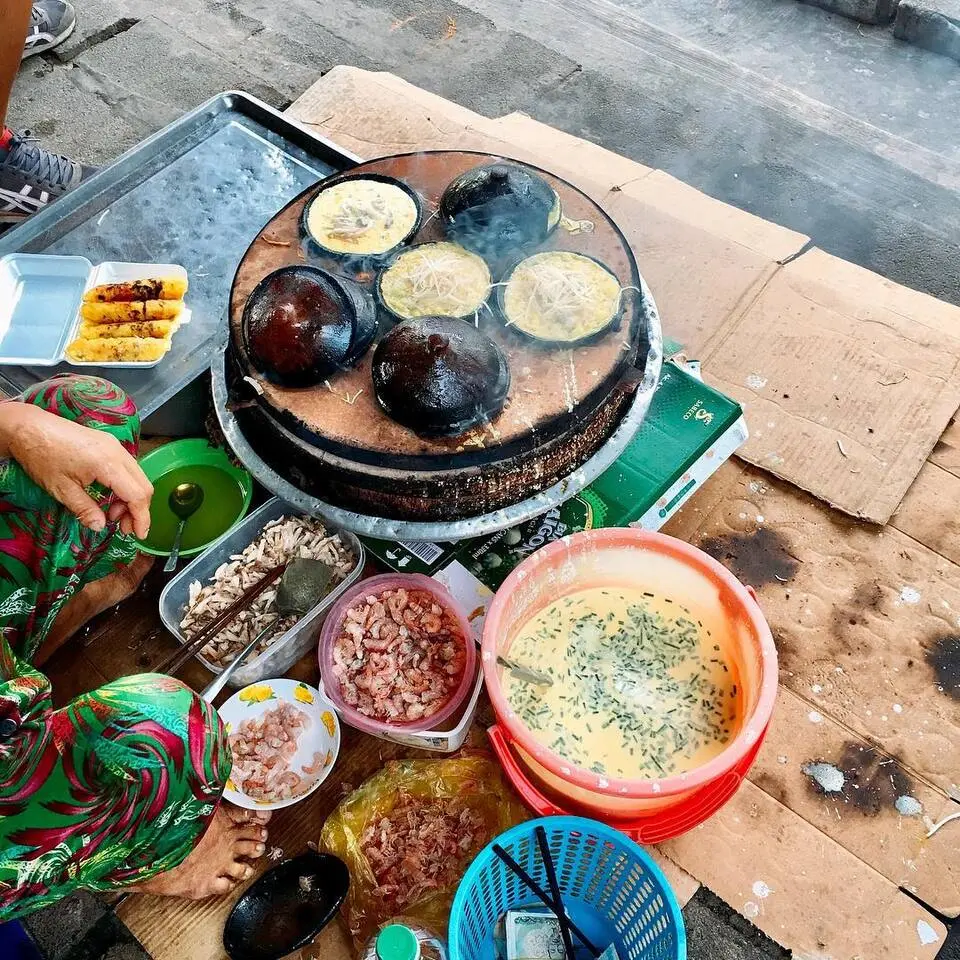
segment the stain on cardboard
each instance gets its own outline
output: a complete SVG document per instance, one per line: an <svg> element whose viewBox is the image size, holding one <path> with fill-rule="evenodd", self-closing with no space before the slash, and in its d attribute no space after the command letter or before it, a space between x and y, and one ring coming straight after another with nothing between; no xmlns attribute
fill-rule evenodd
<svg viewBox="0 0 960 960"><path fill-rule="evenodd" d="M789 545L781 533L761 526L755 532L743 535L730 534L704 540L700 545L703 550L726 566L744 583L757 588L771 583L787 581L793 577L798 567L798 560L789 552Z"/></svg>
<svg viewBox="0 0 960 960"><path fill-rule="evenodd" d="M845 639L851 627L867 625L870 613L885 616L880 609L884 596L884 591L877 582L870 581L858 584L847 601L834 604L831 626L833 635L839 639Z"/></svg>
<svg viewBox="0 0 960 960"><path fill-rule="evenodd" d="M876 816L886 809L894 810L898 796L913 794L913 784L896 759L866 744L848 740L844 745L840 760L816 758L802 764L801 768L812 767L817 764L830 764L842 772L844 779L842 792L827 792L814 777L807 775L808 787L813 794L852 808L867 816Z"/></svg>
<svg viewBox="0 0 960 960"><path fill-rule="evenodd" d="M947 635L938 638L925 654L925 659L932 669L938 690L955 700L960 700L960 636L954 635Z"/></svg>
<svg viewBox="0 0 960 960"><path fill-rule="evenodd" d="M800 641L790 633L783 630L779 629L772 631L775 644L777 650L780 669L789 673L802 670L805 664L803 657L803 652Z"/></svg>
<svg viewBox="0 0 960 960"><path fill-rule="evenodd" d="M758 771L750 775L751 781L769 795L785 806L788 805L788 793L783 783L774 776L764 771Z"/></svg>

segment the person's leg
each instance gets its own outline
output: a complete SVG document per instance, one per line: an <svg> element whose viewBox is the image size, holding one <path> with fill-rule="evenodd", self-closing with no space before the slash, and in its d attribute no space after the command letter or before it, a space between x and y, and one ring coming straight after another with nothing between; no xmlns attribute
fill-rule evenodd
<svg viewBox="0 0 960 960"><path fill-rule="evenodd" d="M87 583L65 603L57 615L46 637L33 657L31 663L41 668L65 642L96 616L121 602L134 594L154 565L155 557L138 552L130 564L108 574L104 578Z"/></svg>
<svg viewBox="0 0 960 960"><path fill-rule="evenodd" d="M19 222L76 186L94 171L70 159L43 149L27 131L17 135L5 127L5 121L14 81L23 57L51 49L68 36L75 26L75 14L71 5L63 0L0 0L0 225Z"/></svg>
<svg viewBox="0 0 960 960"><path fill-rule="evenodd" d="M253 874L249 861L262 855L266 839L265 820L218 807L230 768L230 755L225 733L214 708L178 681L170 677L150 674L121 679L80 697L64 709L22 718L17 730L0 741L0 923L22 916L80 889L103 892L121 889L198 898L224 893Z"/></svg>
<svg viewBox="0 0 960 960"><path fill-rule="evenodd" d="M114 523L108 523L102 532L91 531L27 476L14 461L0 463L0 609L7 641L21 659L33 663L44 639L51 638L43 653L47 656L87 619L123 599L135 589L149 565L143 562L131 567L138 553L134 537L121 534ZM134 404L124 392L107 381L91 376L59 375L26 390L20 402L31 403L57 415L114 435L135 456L139 441L139 418ZM112 493L100 488L93 493L105 512L112 502Z"/></svg>
<svg viewBox="0 0 960 960"><path fill-rule="evenodd" d="M21 63L31 14L32 4L31 0L4 0L0 5L0 132L2 132L13 84Z"/></svg>

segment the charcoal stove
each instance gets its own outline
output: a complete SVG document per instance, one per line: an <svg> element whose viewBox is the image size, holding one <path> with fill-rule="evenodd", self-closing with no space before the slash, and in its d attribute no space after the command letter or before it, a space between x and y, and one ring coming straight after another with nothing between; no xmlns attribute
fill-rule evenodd
<svg viewBox="0 0 960 960"><path fill-rule="evenodd" d="M303 239L302 211L319 190L345 176L373 174L401 179L422 197L425 217L412 242L444 240L444 227L435 212L445 186L465 169L503 159L480 153L439 151L383 158L363 164L307 190L278 213L254 240L238 267L229 304L230 346L213 364L215 406L224 433L240 459L267 488L295 504L358 533L402 539L452 539L488 533L536 516L575 494L618 457L642 423L658 381L662 356L660 325L655 303L620 230L595 202L564 180L539 170L561 199L565 219L539 249L578 252L603 261L625 290L621 322L597 341L567 349L546 349L506 329L492 310L479 313L475 321L506 353L513 375L509 405L496 420L461 437L426 439L389 419L378 406L371 388L370 353L354 368L339 372L326 383L305 389L279 386L258 375L244 349L242 314L248 294L265 275L284 266L310 263L373 287L376 271L332 257ZM395 320L382 314L380 337ZM492 264L496 281L502 265Z"/></svg>

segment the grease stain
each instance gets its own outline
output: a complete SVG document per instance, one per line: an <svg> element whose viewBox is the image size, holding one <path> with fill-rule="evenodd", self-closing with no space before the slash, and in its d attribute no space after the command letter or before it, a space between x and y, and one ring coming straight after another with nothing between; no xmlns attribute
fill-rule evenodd
<svg viewBox="0 0 960 960"><path fill-rule="evenodd" d="M700 544L702 549L727 567L743 582L755 587L789 580L794 576L799 565L797 559L790 554L789 545L781 534L767 527L762 527L749 534L730 534L707 539Z"/></svg>
<svg viewBox="0 0 960 960"><path fill-rule="evenodd" d="M925 658L933 672L936 685L939 691L956 700L960 700L960 635L948 635L937 638L925 654Z"/></svg>
<svg viewBox="0 0 960 960"><path fill-rule="evenodd" d="M807 775L809 788L815 795L831 798L855 809L866 816L877 816L884 810L895 809L899 798L912 799L913 783L896 759L870 746L849 740L844 744L840 760L832 761L820 758L809 761L801 767ZM839 784L843 787L840 791L829 789ZM817 772L821 775L819 780L811 771Z"/></svg>

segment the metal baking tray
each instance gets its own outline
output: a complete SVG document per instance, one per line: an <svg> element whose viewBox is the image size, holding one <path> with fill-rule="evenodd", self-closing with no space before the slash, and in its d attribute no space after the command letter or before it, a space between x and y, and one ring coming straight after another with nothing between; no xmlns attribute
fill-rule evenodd
<svg viewBox="0 0 960 960"><path fill-rule="evenodd" d="M102 370L104 375L131 394L145 418L207 369L226 339L225 314L235 267L260 229L281 207L319 179L356 164L357 158L246 93L228 92L215 97L140 143L80 186L0 238L0 255L19 252L79 256L91 261L169 262L184 265L190 278L191 325L179 331L165 360L153 369ZM0 388L14 394L56 373L73 369L66 366L8 366L0 370Z"/></svg>
<svg viewBox="0 0 960 960"><path fill-rule="evenodd" d="M355 556L355 564L343 580L313 608L265 650L242 665L228 680L228 686L239 689L251 683L282 676L316 644L319 631L329 610L343 592L360 578L366 562L364 547L354 535L327 523L328 532L340 534L342 542ZM205 585L221 564L228 562L232 555L240 553L255 539L266 524L282 516L298 515L303 511L274 497L253 512L197 557L167 584L160 596L159 609L162 621L169 632L182 644L187 641L179 626L188 603L190 584L196 580ZM195 658L212 673L219 674L223 670L198 653Z"/></svg>

